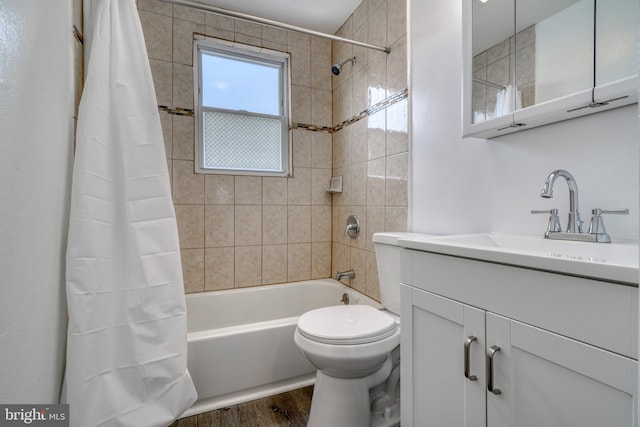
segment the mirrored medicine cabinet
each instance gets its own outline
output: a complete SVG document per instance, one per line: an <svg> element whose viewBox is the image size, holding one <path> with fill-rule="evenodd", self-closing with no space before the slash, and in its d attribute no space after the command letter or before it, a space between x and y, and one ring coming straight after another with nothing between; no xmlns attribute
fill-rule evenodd
<svg viewBox="0 0 640 427"><path fill-rule="evenodd" d="M489 138L634 103L638 100L638 0L464 0L463 115L463 135Z"/></svg>

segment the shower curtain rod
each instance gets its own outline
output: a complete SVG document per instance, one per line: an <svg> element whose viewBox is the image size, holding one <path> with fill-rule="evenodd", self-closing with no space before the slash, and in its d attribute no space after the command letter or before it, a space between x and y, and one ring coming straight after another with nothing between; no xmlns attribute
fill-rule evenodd
<svg viewBox="0 0 640 427"><path fill-rule="evenodd" d="M386 53L390 53L391 47L383 47L353 40L325 33L272 20L229 10L213 6L190 0L161 0L165 2L192 8L230 17L280 28L299 32L328 39L335 41L342 42L366 48L382 51Z"/></svg>

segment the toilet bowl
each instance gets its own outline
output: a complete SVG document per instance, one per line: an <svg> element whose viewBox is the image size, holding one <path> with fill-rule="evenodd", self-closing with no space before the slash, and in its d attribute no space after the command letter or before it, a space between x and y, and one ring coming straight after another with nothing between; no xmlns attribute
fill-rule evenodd
<svg viewBox="0 0 640 427"><path fill-rule="evenodd" d="M400 342L399 320L384 312L367 305L342 305L322 308L305 313L300 317L294 336L294 340L310 362L318 369L317 374L308 426L367 427L371 426L371 401L370 390L388 379L393 368L392 350L398 347ZM397 421L387 426L399 425ZM396 405L395 400L390 406Z"/></svg>
<svg viewBox="0 0 640 427"><path fill-rule="evenodd" d="M399 323L389 315L368 305L343 305L320 308L306 313L299 318L294 337L296 343L313 365L325 374L338 378L361 378L372 374L381 368L391 350L399 344L400 336Z"/></svg>
<svg viewBox="0 0 640 427"><path fill-rule="evenodd" d="M407 233L375 233L374 240L380 281L381 301L386 310L381 310L365 305L345 305L326 307L310 311L300 316L294 336L294 341L317 371L308 427L395 427L400 425L400 404L399 393L400 371L399 347L400 341L400 248L396 241Z"/></svg>

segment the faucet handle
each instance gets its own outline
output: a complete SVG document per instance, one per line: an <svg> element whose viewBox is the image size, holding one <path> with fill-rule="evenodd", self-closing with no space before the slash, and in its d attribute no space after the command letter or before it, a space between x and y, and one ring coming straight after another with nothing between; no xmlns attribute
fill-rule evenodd
<svg viewBox="0 0 640 427"><path fill-rule="evenodd" d="M531 214L550 214L547 228L545 231L545 237L549 237L548 236L550 232L561 232L562 230L559 219L558 214L558 209L555 208L547 210L530 210Z"/></svg>
<svg viewBox="0 0 640 427"><path fill-rule="evenodd" d="M611 210L598 208L594 208L593 210L592 208L592 214L595 216L599 216L603 214L611 214L628 215L630 211L628 210L630 209L623 209Z"/></svg>
<svg viewBox="0 0 640 427"><path fill-rule="evenodd" d="M589 228L589 234L595 235L599 237L600 241L606 242L610 242L610 238L605 228L604 223L602 217L603 214L608 214L629 215L629 209L607 210L606 209L594 208L592 211L592 216Z"/></svg>
<svg viewBox="0 0 640 427"><path fill-rule="evenodd" d="M348 236L353 239L358 238L360 231L360 223L358 217L355 215L350 215L347 220L346 226L344 232L344 236Z"/></svg>
<svg viewBox="0 0 640 427"><path fill-rule="evenodd" d="M558 213L558 209L556 208L552 208L554 209L540 210L531 210L530 213L533 214L544 214L557 215Z"/></svg>

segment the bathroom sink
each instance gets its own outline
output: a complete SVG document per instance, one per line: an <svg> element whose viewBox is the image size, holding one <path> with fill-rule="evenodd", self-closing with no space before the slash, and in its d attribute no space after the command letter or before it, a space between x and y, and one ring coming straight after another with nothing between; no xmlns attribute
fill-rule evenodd
<svg viewBox="0 0 640 427"><path fill-rule="evenodd" d="M639 275L639 252L637 243L591 243L570 241L550 240L534 235L503 233L483 233L479 234L440 236L401 239L399 243L408 248L437 253L519 266L611 281L638 285Z"/></svg>

